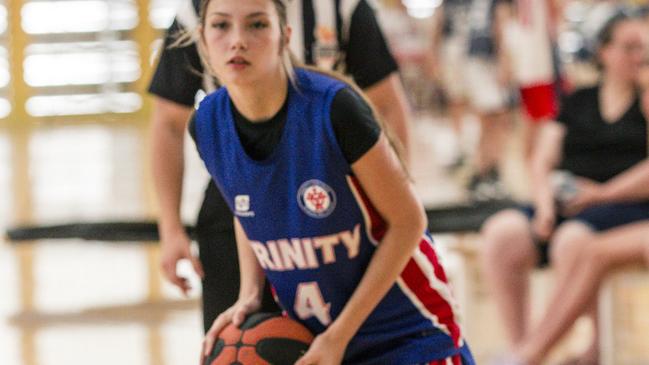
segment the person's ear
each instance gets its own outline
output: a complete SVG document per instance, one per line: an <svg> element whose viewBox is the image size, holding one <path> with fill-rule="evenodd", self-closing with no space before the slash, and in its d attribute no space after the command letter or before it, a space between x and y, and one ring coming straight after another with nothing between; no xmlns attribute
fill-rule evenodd
<svg viewBox="0 0 649 365"><path fill-rule="evenodd" d="M204 28L202 24L199 24L196 28L196 30L197 34L195 35L198 39L198 40L201 44L201 46L205 47L205 42L203 33L204 29Z"/></svg>
<svg viewBox="0 0 649 365"><path fill-rule="evenodd" d="M285 25L285 31L282 40L282 46L288 46L290 43L291 36L292 34L292 30L291 26L287 25L286 27Z"/></svg>

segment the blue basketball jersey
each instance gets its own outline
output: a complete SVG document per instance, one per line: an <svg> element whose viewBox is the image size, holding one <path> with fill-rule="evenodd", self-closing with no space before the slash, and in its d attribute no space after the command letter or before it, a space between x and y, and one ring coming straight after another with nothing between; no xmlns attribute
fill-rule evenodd
<svg viewBox="0 0 649 365"><path fill-rule="evenodd" d="M222 88L204 99L196 114L196 138L199 152L206 166L247 235L259 262L276 293L280 304L291 317L301 322L316 334L322 333L337 317L358 285L387 228L385 222L373 207L354 175L339 146L329 118L332 99L345 84L329 77L299 68L296 72L298 87L289 86L286 124L280 141L269 157L261 161L251 159L244 150L235 127L228 90ZM459 329L455 308L446 277L427 234L422 234L421 242L398 280L359 329L347 347L343 362L351 364L415 364L463 353L470 357Z"/></svg>

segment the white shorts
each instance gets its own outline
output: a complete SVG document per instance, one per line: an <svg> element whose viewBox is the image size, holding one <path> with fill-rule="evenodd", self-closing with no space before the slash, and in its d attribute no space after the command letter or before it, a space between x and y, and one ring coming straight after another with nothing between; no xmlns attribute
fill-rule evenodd
<svg viewBox="0 0 649 365"><path fill-rule="evenodd" d="M481 58L472 57L467 59L466 64L466 71L468 98L471 107L478 113L493 113L500 112L508 108L511 100L511 94L510 89L500 84L498 80L498 69L495 61Z"/></svg>
<svg viewBox="0 0 649 365"><path fill-rule="evenodd" d="M468 97L467 79L465 73L467 39L462 36L456 36L445 39L441 50L442 54L441 61L442 81L444 89L448 97L452 102L463 101Z"/></svg>

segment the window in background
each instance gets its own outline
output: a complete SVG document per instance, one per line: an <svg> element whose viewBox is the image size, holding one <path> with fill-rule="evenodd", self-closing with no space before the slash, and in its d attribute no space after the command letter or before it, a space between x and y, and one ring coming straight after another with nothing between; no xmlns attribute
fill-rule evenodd
<svg viewBox="0 0 649 365"><path fill-rule="evenodd" d="M150 22L154 28L159 29L164 29L168 28L171 24L176 13L178 7L180 3L180 0L150 0L150 4L149 13Z"/></svg>
<svg viewBox="0 0 649 365"><path fill-rule="evenodd" d="M148 26L157 27L173 18L177 0L62 0L56 1L26 0L21 10L21 26L31 42L25 46L23 69L24 80L32 92L24 103L28 114L35 117L136 113L141 110L143 103L142 90L137 84L145 73L140 59L149 55L142 55L137 43L138 33ZM140 19L141 14L148 14L147 19ZM0 69L0 86L3 79Z"/></svg>
<svg viewBox="0 0 649 365"><path fill-rule="evenodd" d="M178 9L181 3L181 0L150 0L149 16L151 25L155 28L159 30L159 37L155 40L154 40L150 46L150 54L149 65L154 66L162 46L163 46L163 41L162 37L163 33L172 23Z"/></svg>

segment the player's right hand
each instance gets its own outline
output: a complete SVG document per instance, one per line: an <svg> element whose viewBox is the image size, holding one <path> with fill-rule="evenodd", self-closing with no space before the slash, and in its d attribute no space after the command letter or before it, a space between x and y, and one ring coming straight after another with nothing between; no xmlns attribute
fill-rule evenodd
<svg viewBox="0 0 649 365"><path fill-rule="evenodd" d="M202 278L204 274L199 258L191 253L190 245L191 241L184 229L170 234L162 234L161 243L161 267L164 275L172 284L176 286L186 295L191 288L190 287L188 279L178 275L177 270L178 261L185 259L190 261L195 272Z"/></svg>
<svg viewBox="0 0 649 365"><path fill-rule="evenodd" d="M208 357L220 333L227 325L231 323L238 327L242 324L247 316L258 311L261 307L261 298L254 297L247 299L240 299L231 307L220 314L215 320L206 335L203 342L203 358Z"/></svg>

